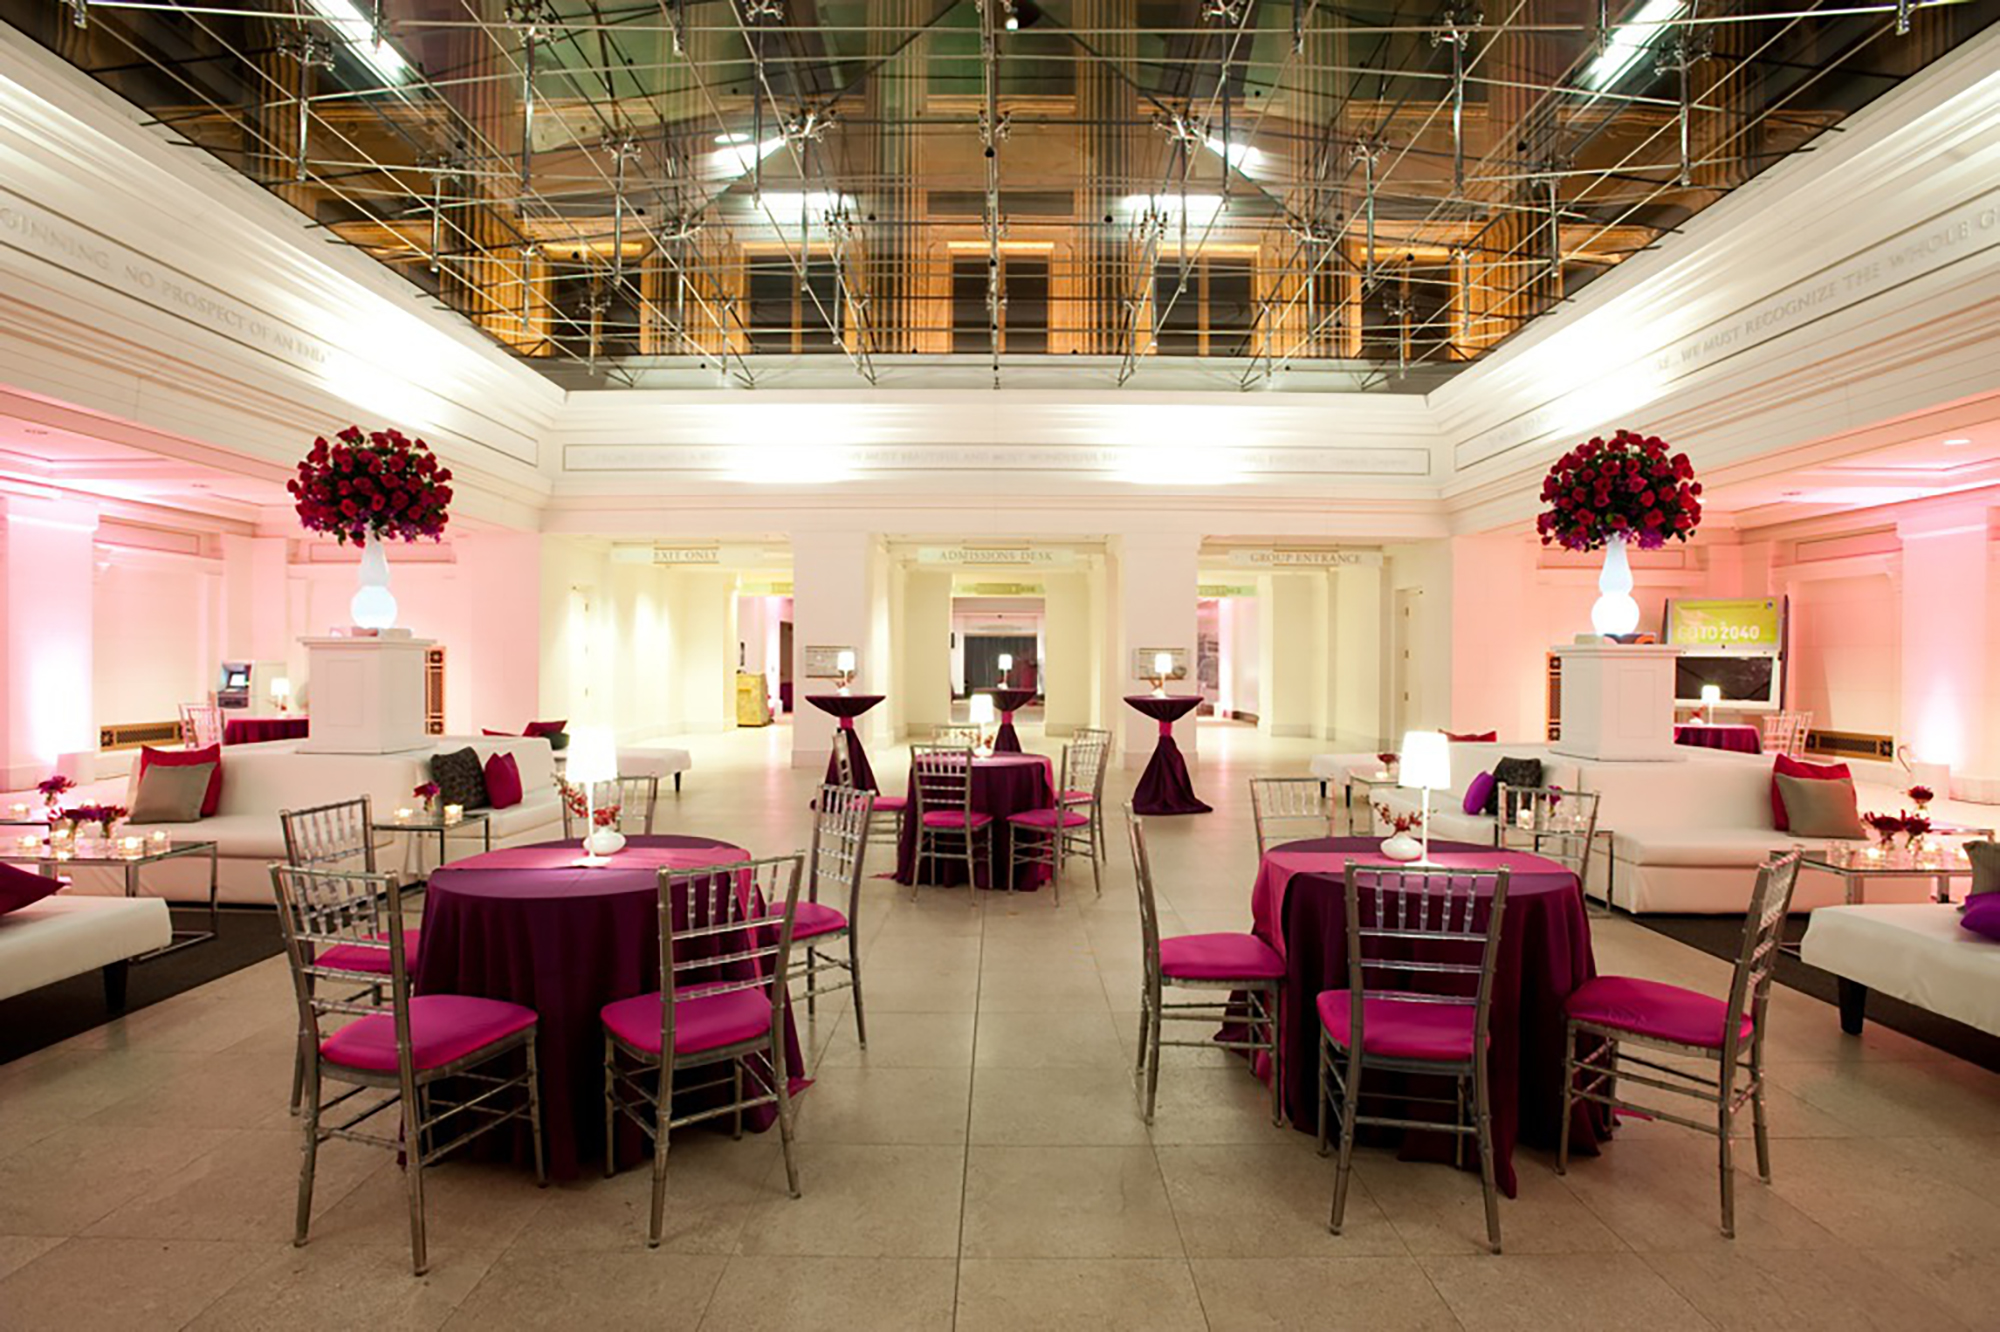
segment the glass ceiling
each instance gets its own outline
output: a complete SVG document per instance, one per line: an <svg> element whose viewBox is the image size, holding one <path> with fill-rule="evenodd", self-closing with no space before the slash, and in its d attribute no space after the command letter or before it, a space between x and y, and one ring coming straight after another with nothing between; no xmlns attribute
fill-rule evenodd
<svg viewBox="0 0 2000 1332"><path fill-rule="evenodd" d="M569 386L791 383L812 366L874 384L893 366L948 364L1003 385L1061 365L1121 385L1197 363L1225 383L1425 391L1755 176L1993 21L2000 0L1924 4L1701 0L977 0L296 0L291 3L0 0L0 16L463 315L527 363Z"/></svg>

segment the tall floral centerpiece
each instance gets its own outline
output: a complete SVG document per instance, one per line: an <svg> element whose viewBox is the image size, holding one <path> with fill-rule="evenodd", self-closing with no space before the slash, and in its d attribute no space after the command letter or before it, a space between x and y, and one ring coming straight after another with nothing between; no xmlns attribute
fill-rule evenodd
<svg viewBox="0 0 2000 1332"><path fill-rule="evenodd" d="M1627 554L1629 546L1657 550L1670 539L1686 542L1700 526L1702 487L1685 452L1670 454L1663 440L1621 429L1609 440L1597 436L1567 453L1546 474L1540 497L1546 507L1536 521L1542 543L1580 552L1605 551L1599 582L1600 595L1592 609L1592 627L1602 635L1628 634L1637 629L1640 608L1630 595L1633 585Z"/></svg>
<svg viewBox="0 0 2000 1332"><path fill-rule="evenodd" d="M421 439L411 439L394 429L365 433L357 426L348 426L329 441L321 436L297 467L297 476L288 483L300 521L309 530L333 535L340 544L354 544L362 549L360 585L349 606L355 626L385 630L395 624L396 603L388 588L388 568L383 541L440 540L448 521L452 476Z"/></svg>

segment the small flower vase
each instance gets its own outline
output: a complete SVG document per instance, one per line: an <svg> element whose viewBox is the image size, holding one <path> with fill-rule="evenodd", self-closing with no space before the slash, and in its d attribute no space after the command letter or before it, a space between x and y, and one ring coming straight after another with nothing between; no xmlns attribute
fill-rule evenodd
<svg viewBox="0 0 2000 1332"><path fill-rule="evenodd" d="M626 846L626 837L616 827L600 827L591 832L585 839L584 843L586 851L593 856L603 857L615 854Z"/></svg>
<svg viewBox="0 0 2000 1332"><path fill-rule="evenodd" d="M1413 862L1422 856L1422 842L1408 831L1397 831L1380 844L1380 852L1388 859L1399 862Z"/></svg>

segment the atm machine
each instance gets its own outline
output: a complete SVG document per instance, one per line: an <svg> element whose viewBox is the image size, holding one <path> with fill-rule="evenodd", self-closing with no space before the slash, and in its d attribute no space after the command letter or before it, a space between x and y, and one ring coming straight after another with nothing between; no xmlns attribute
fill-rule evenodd
<svg viewBox="0 0 2000 1332"><path fill-rule="evenodd" d="M225 661L220 664L215 692L215 705L222 709L252 713L281 710L289 704L292 691L288 677L289 669L283 661Z"/></svg>

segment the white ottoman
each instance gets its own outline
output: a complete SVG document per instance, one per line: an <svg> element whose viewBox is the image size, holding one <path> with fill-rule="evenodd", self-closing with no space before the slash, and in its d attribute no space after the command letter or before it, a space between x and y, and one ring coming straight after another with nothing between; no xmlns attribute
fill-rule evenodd
<svg viewBox="0 0 2000 1332"><path fill-rule="evenodd" d="M618 768L620 776L664 778L671 775L675 791L681 791L681 775L692 768L691 757L687 751L672 748L644 746L626 747L618 748Z"/></svg>
<svg viewBox="0 0 2000 1332"><path fill-rule="evenodd" d="M1842 1028L1852 1035L1861 1031L1870 989L2000 1036L2000 943L1962 929L1957 906L1938 903L1825 906L1814 910L1800 950L1803 961L1838 977Z"/></svg>
<svg viewBox="0 0 2000 1332"><path fill-rule="evenodd" d="M129 959L169 945L173 931L166 901L158 898L130 898L59 893L0 916L0 1000L102 968L107 1004L115 1012L124 1007Z"/></svg>

